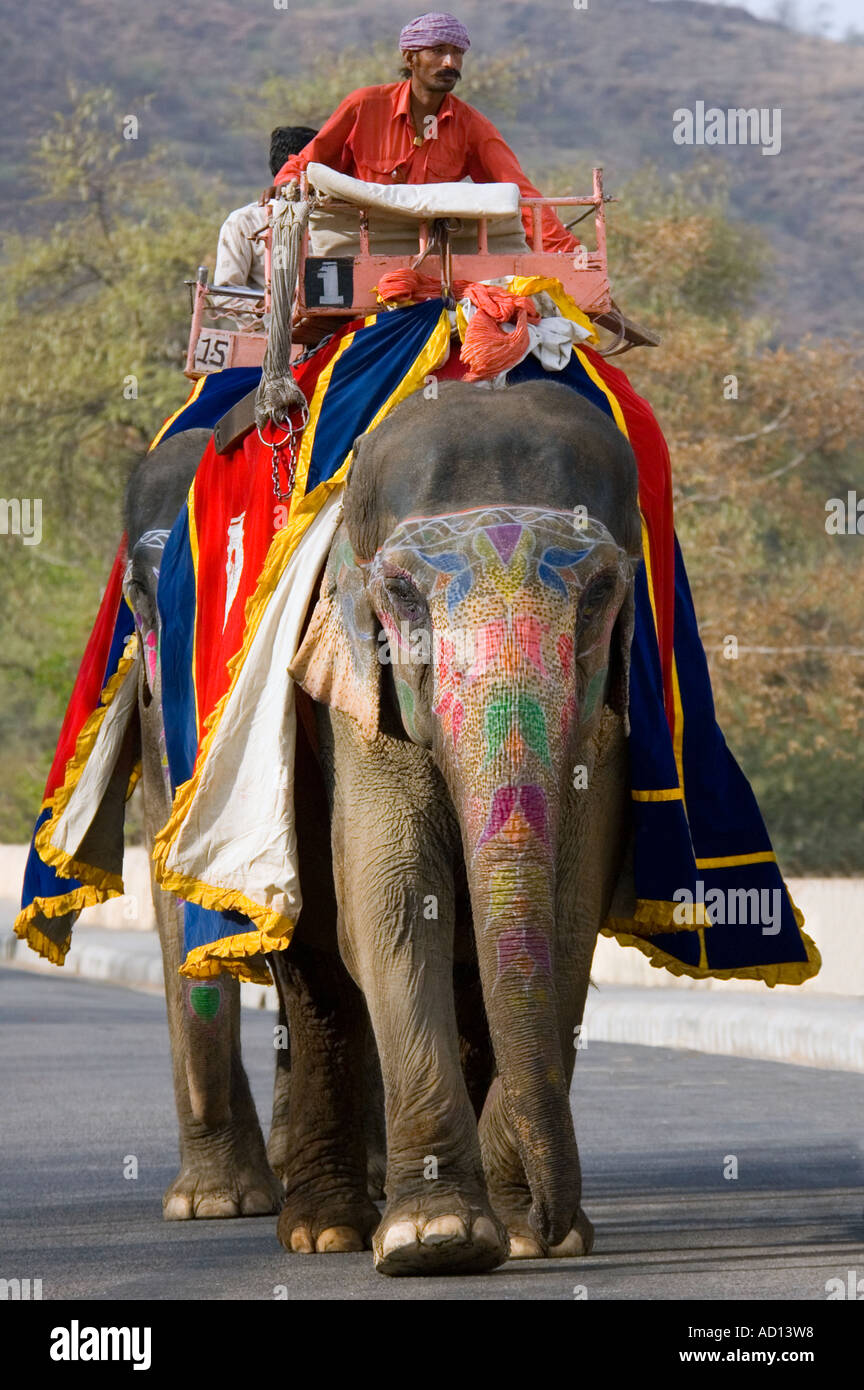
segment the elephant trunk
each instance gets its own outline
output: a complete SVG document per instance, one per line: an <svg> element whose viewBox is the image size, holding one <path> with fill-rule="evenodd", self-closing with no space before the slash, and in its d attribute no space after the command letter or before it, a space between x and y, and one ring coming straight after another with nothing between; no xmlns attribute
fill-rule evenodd
<svg viewBox="0 0 864 1390"><path fill-rule="evenodd" d="M541 839L546 827L545 797L539 786L505 788L507 805L498 808L498 820L514 803L500 831L469 853L469 878L477 948L485 1004L507 1112L532 1193L531 1224L541 1239L551 1246L565 1239L580 1200L580 1180L566 1074L562 1056L554 975L555 874L553 853Z"/></svg>

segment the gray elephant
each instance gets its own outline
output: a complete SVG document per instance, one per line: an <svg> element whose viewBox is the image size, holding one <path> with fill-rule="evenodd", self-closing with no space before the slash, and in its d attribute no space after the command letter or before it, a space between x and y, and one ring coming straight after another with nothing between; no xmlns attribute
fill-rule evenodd
<svg viewBox="0 0 864 1390"><path fill-rule="evenodd" d="M590 1250L593 1229L582 1211L579 1163L568 1096L595 941L621 874L628 837L627 696L634 571L641 554L636 465L624 436L599 410L563 385L543 380L495 391L445 382L433 401L416 394L357 444L338 533L292 671L313 717L299 720L295 786L303 911L290 948L270 957L292 1046L279 1068L268 1158L285 1187L278 1232L283 1245L297 1252L374 1249L376 1268L390 1275L490 1270L508 1257L573 1256ZM196 1022L180 977L177 917L161 909L183 1165L165 1206L169 1217L272 1210L275 1190L240 1062L236 987L223 979L223 1019ZM129 496L130 544L178 506L202 440L181 436L158 449L132 479ZM142 688L145 793L151 829L167 816L157 688ZM386 1205L382 1217L370 1196L369 1159L377 1144L374 1050L380 1060L386 1128ZM138 607L149 603L145 563L141 565Z"/></svg>

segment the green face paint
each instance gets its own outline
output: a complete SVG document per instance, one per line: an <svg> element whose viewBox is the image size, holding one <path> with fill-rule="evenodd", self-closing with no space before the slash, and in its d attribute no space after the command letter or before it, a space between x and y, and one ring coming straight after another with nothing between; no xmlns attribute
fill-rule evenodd
<svg viewBox="0 0 864 1390"><path fill-rule="evenodd" d="M545 713L537 700L525 694L508 692L488 704L485 713L485 734L488 748L486 762L491 759L512 730L518 731L525 743L548 766L550 762L550 754Z"/></svg>
<svg viewBox="0 0 864 1390"><path fill-rule="evenodd" d="M396 676L395 683L397 697L404 724L409 737L413 739L417 738L415 723L415 701L413 689L407 682Z"/></svg>
<svg viewBox="0 0 864 1390"><path fill-rule="evenodd" d="M593 675L587 688L581 716L587 720L593 713L604 691L608 668L604 666Z"/></svg>

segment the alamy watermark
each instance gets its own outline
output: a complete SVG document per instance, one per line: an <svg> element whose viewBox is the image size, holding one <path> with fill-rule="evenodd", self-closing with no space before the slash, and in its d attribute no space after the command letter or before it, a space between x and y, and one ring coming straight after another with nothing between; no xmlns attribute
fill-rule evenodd
<svg viewBox="0 0 864 1390"><path fill-rule="evenodd" d="M442 654L458 667L468 667L474 663L476 652L475 631L470 628L452 628L443 633L431 632L425 626L414 626L403 619L398 628L379 629L377 658L381 665L425 665L430 663L434 657L437 665ZM442 649L442 644L447 644L446 649Z"/></svg>
<svg viewBox="0 0 864 1390"><path fill-rule="evenodd" d="M52 1330L49 1356L54 1361L120 1361L132 1363L133 1370L149 1370L151 1363L151 1327L128 1327L81 1326L78 1320L73 1319L68 1327L58 1326Z"/></svg>
<svg viewBox="0 0 864 1390"><path fill-rule="evenodd" d="M864 535L864 496L859 497L856 491L849 490L845 499L841 498L829 498L825 504L826 517L825 522L825 532L830 535Z"/></svg>
<svg viewBox="0 0 864 1390"><path fill-rule="evenodd" d="M0 535L12 535L20 537L25 545L38 545L42 538L42 498L0 498Z"/></svg>
<svg viewBox="0 0 864 1390"><path fill-rule="evenodd" d="M781 108L729 108L707 107L703 101L697 101L694 108L677 108L673 114L673 141L679 145L759 145L763 155L773 156L781 152Z"/></svg>
<svg viewBox="0 0 864 1390"><path fill-rule="evenodd" d="M782 889L710 889L706 894L704 881L697 879L695 895L689 888L676 889L671 896L676 905L673 911L673 921L679 925L697 926L696 905L702 906L714 925L740 925L759 926L763 935L776 935L780 932L782 919Z"/></svg>

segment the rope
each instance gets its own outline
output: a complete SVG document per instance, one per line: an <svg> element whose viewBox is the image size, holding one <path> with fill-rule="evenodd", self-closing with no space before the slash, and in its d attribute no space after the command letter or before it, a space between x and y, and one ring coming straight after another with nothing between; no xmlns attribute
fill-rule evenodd
<svg viewBox="0 0 864 1390"><path fill-rule="evenodd" d="M292 342L291 328L300 254L304 234L313 202L308 198L293 202L281 200L273 222L271 265L271 318L268 343L256 398L255 415L259 430L270 420L281 425L288 421L290 411L306 407L306 401L292 374L290 362Z"/></svg>

